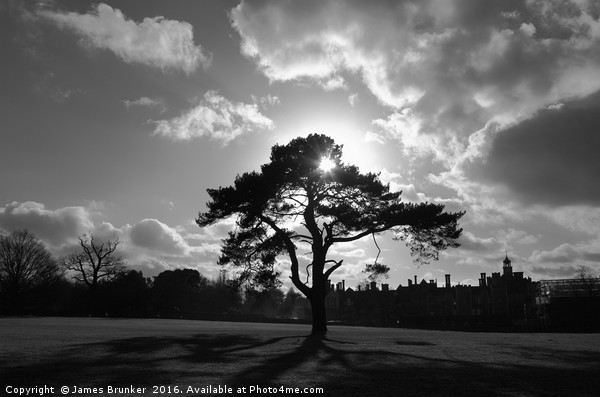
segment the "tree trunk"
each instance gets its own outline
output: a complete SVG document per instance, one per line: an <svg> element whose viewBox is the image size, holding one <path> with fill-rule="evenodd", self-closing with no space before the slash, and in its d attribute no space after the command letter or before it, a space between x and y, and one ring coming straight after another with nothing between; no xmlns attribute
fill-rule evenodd
<svg viewBox="0 0 600 397"><path fill-rule="evenodd" d="M310 300L311 304L312 314L312 330L311 334L314 336L325 336L327 329L327 325L325 303L325 296L320 294L315 294Z"/></svg>

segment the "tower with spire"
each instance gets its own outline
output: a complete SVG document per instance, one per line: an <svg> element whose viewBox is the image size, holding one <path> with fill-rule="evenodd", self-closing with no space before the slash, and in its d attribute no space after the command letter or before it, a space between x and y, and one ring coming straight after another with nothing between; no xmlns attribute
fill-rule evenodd
<svg viewBox="0 0 600 397"><path fill-rule="evenodd" d="M504 260L503 261L503 275L505 278L509 278L513 276L512 263L510 259L509 259L506 251L506 255Z"/></svg>

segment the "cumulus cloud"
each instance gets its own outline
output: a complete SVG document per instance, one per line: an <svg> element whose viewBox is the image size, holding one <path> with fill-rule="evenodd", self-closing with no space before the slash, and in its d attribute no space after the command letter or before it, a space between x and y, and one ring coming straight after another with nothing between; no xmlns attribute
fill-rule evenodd
<svg viewBox="0 0 600 397"><path fill-rule="evenodd" d="M365 68L365 77L369 80L380 80L376 74L386 60L382 54L377 53L378 47L370 51L365 44L370 39L364 37L373 26L368 26L360 15L366 8L362 10L358 6L336 1L305 1L301 6L292 3L274 2L253 3L243 2L231 11L233 25L242 37L242 53L255 59L267 77L274 81L283 81L309 79L315 80L326 89L344 88L346 84L341 72L348 70L356 72ZM381 31L375 33L384 37Z"/></svg>
<svg viewBox="0 0 600 397"><path fill-rule="evenodd" d="M174 226L169 225L157 219L144 219L132 225L125 225L119 229L123 248L127 261L135 267L151 275L157 275L161 270L176 268L195 268L208 277L216 277L218 270L216 264L220 251L220 239L208 234L199 235L190 233L187 226L178 225Z"/></svg>
<svg viewBox="0 0 600 397"><path fill-rule="evenodd" d="M578 206L564 206L557 208L555 208L551 211L546 211L546 216L554 222L563 226L572 231L586 234L589 236L600 236L600 207L595 207L580 205Z"/></svg>
<svg viewBox="0 0 600 397"><path fill-rule="evenodd" d="M127 18L119 9L115 9L105 3L100 3L87 14L82 14L42 9L38 11L38 15L54 23L63 29L72 31L80 37L82 45L93 48L110 50L117 56L127 63L140 63L166 71L178 70L189 74L195 71L199 66L208 67L211 61L211 56L200 46L194 45L193 30L192 25L186 22L166 19L162 17L145 18L139 23Z"/></svg>
<svg viewBox="0 0 600 397"><path fill-rule="evenodd" d="M182 226L170 226L156 219L145 219L131 225L117 226L102 220L104 208L99 203L91 203L86 206L74 206L49 209L43 203L29 201L25 202L14 202L0 207L0 232L10 233L15 230L27 229L44 242L52 254L58 257L71 253L80 249L77 237L86 234L91 234L99 241L120 240L118 252L132 268L143 271L147 275L155 275L168 267L201 267L203 274L215 277L219 269L215 266L220 250L220 240L223 235L221 230L226 226L217 226L198 235L187 233L187 228Z"/></svg>
<svg viewBox="0 0 600 397"><path fill-rule="evenodd" d="M373 120L372 124L378 128L382 133L402 143L402 147L406 153L410 153L420 155L425 155L434 152L440 158L446 155L440 151L446 149L441 146L441 136L432 135L422 135L421 132L424 122L422 118L414 113L410 108L406 108L400 111L395 112L386 118L381 118Z"/></svg>
<svg viewBox="0 0 600 397"><path fill-rule="evenodd" d="M259 130L272 130L275 125L273 121L260 112L256 103L250 104L232 102L220 95L215 91L207 91L198 105L175 118L168 120L152 121L155 125L154 134L179 141L206 136L213 139L221 141L225 144L242 135Z"/></svg>
<svg viewBox="0 0 600 397"><path fill-rule="evenodd" d="M530 270L538 279L561 278L571 278L578 277L578 269L583 266L596 273L600 270L600 250L598 247L598 241L593 241L589 242L572 244L567 242L549 250L535 250L527 260L531 263Z"/></svg>
<svg viewBox="0 0 600 397"><path fill-rule="evenodd" d="M563 279L569 279L577 277L577 270L576 266L567 265L565 266L539 266L535 265L530 267L530 272L532 273L535 280Z"/></svg>
<svg viewBox="0 0 600 397"><path fill-rule="evenodd" d="M220 241L230 231L236 227L236 216L231 216L206 227L198 228L197 224L193 221L188 222L187 229L191 228L196 232L192 233L186 233L186 240L209 241Z"/></svg>
<svg viewBox="0 0 600 397"><path fill-rule="evenodd" d="M96 225L93 229L88 231L88 232L93 234L95 238L96 238L100 241L115 240L123 240L123 230L116 227L110 223L105 221L101 221L99 225Z"/></svg>
<svg viewBox="0 0 600 397"><path fill-rule="evenodd" d="M529 259L533 263L542 265L545 264L582 264L593 263L597 266L600 262L600 250L595 244L582 244L574 245L566 242L551 250L545 251L534 251Z"/></svg>
<svg viewBox="0 0 600 397"><path fill-rule="evenodd" d="M187 243L183 238L176 230L161 222L155 219L145 219L132 226L129 232L129 236L133 244L137 246L167 254L178 255L186 255L189 251L189 247Z"/></svg>
<svg viewBox="0 0 600 397"><path fill-rule="evenodd" d="M535 0L511 2L496 0L484 4L475 0L432 0L415 2L308 0L299 5L292 2L268 1L256 2L242 1L231 13L232 24L240 34L242 52L255 61L266 76L273 81L312 81L326 88L349 73L359 76L367 87L392 112L374 123L382 132L421 154L434 154L437 158L450 164L470 146L469 137L492 121L504 128L528 118L538 109L570 97L587 96L600 88L600 24L592 1L547 2ZM485 134L483 139L493 139L494 134Z"/></svg>
<svg viewBox="0 0 600 397"><path fill-rule="evenodd" d="M429 177L431 182L454 189L469 205L470 219L482 224L525 221L538 222L544 218L577 232L592 235L600 235L600 229L597 225L600 202L600 191L596 182L600 163L596 152L600 144L596 126L600 123L600 92L584 98L565 101L559 106L552 106L540 110L531 118L503 130L491 126L470 137L470 151L463 152L455 164L447 170ZM529 240L539 237L530 236Z"/></svg>
<svg viewBox="0 0 600 397"><path fill-rule="evenodd" d="M24 202L13 202L0 208L0 228L10 232L20 229L27 229L39 238L45 241L50 245L58 248L72 241L80 234L88 232L94 227L92 219L93 213L93 209L88 207L78 206L65 207L52 210L47 208L43 203L31 201Z"/></svg>
<svg viewBox="0 0 600 397"><path fill-rule="evenodd" d="M402 192L401 199L406 202L418 203L422 203L428 201L432 201L423 193L418 191L414 184L409 183L409 184L399 182L401 178L400 174L394 173L390 173L387 169L383 169L385 170L381 171L380 178L383 183L390 185L390 190L394 192Z"/></svg>
<svg viewBox="0 0 600 397"><path fill-rule="evenodd" d="M479 252L488 252L499 251L501 245L497 239L492 237L488 238L482 238L475 236L472 232L464 231L460 238L459 243L461 244L460 249L463 250Z"/></svg>

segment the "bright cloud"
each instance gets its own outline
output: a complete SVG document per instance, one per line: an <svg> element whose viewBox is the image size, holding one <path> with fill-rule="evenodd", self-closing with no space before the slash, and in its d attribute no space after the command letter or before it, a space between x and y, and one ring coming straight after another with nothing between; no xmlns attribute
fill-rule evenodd
<svg viewBox="0 0 600 397"><path fill-rule="evenodd" d="M92 219L94 208L79 206L65 207L53 210L49 209L42 203L31 201L24 202L13 202L0 208L0 228L10 232L20 229L27 229L37 237L42 239L52 246L58 248L73 241L79 235L90 231L94 225Z"/></svg>
<svg viewBox="0 0 600 397"><path fill-rule="evenodd" d="M188 253L189 247L187 243L176 230L155 219L145 219L132 226L129 232L129 237L134 245L168 254L179 255L184 255Z"/></svg>
<svg viewBox="0 0 600 397"><path fill-rule="evenodd" d="M188 233L186 228L178 226L172 227L156 219L144 219L132 225L127 224L119 227L102 220L104 208L95 202L85 206L77 206L49 209L42 203L29 201L27 202L13 202L0 208L0 231L9 232L21 229L27 229L46 244L51 253L58 257L65 255L79 249L78 236L91 233L98 241L120 240L119 253L133 268L142 270L149 275L154 275L165 268L181 266L198 267L200 263L202 273L208 276L214 276L217 272L216 261L220 252L220 239L223 235L213 235L207 232L200 236Z"/></svg>
<svg viewBox="0 0 600 397"><path fill-rule="evenodd" d="M140 63L166 71L178 70L189 74L195 71L199 66L208 67L211 61L211 56L205 52L203 48L194 44L192 25L186 22L165 19L163 17L145 18L139 23L127 18L119 9L115 9L101 2L87 14L55 11L45 9L38 11L39 15L53 22L63 29L72 31L81 38L81 44L88 47L109 50L124 61L128 63Z"/></svg>
<svg viewBox="0 0 600 397"><path fill-rule="evenodd" d="M432 201L423 193L418 191L414 184L410 184L402 183L405 178L402 174L398 173L394 173L384 168L384 169L380 171L379 177L383 184L389 184L391 191L396 192L402 192L401 198L405 201L410 202L416 203L421 202Z"/></svg>
<svg viewBox="0 0 600 397"><path fill-rule="evenodd" d="M170 120L164 120L154 121L155 127L154 134L169 138L177 141L188 140L204 136L227 143L239 136L256 131L273 129L275 125L273 121L260 112L257 104L233 103L214 91L208 91L197 106Z"/></svg>
<svg viewBox="0 0 600 397"><path fill-rule="evenodd" d="M0 204L0 231L28 228L59 254L76 247L78 234L93 233L101 238L119 238L127 263L156 270L171 267L202 265L206 275L216 275L221 238L236 227L232 219L200 230L189 218L202 202L204 188L231 182L222 177L233 169L203 167L204 154L214 146L198 145L193 161L183 156L184 145L145 144L135 124L148 117L152 134L174 141L213 140L224 145L242 136L248 145L227 148L228 164L236 164L238 149L268 152L269 146L309 132L324 132L345 146L344 160L376 173L408 202L444 203L448 211L465 211L461 249L443 251L441 259L448 272L498 272L506 249L516 268L532 275L571 276L577 263L598 264L594 246L600 239L599 135L600 115L600 12L594 0L479 0L365 1L349 0L258 1L240 0L232 11L228 4L151 8L131 4L121 10L100 3L83 12L81 6L58 9L56 1L13 2L14 23L8 24L3 44L8 50L5 98L20 111L7 113L7 143L3 156L3 182L15 197L37 197L37 201ZM82 48L55 40L70 34L83 48L129 63L169 73L133 78L108 71L92 79L74 56ZM332 257L343 258L345 265L334 276L358 281L365 263L372 262L379 251L369 237L360 243L333 248ZM83 160L89 175L102 175L95 187L63 183L55 179ZM87 197L125 202L106 208L84 205L49 209L43 202L49 193L53 203L62 195L72 202ZM409 252L403 248L385 251L386 238L377 239L382 249L380 260L412 273ZM81 155L95 138L111 147L111 161L90 165ZM172 176L193 171L202 183L179 189ZM194 72L210 66L213 55L193 40L200 30L212 32L202 44L214 51L214 67L196 76ZM23 184L31 174L56 184ZM120 206L116 216L126 225L101 222ZM51 164L51 153L76 155ZM300 246L302 268L306 267L308 247ZM127 204L141 201L145 203L128 212ZM40 132L42 145L30 146ZM17 92L25 101L10 102ZM29 156L17 160L19 149ZM80 116L91 128L81 128ZM160 162L145 161L159 155ZM179 21L190 6L185 22Z"/></svg>
<svg viewBox="0 0 600 397"><path fill-rule="evenodd" d="M480 252L497 252L500 250L501 246L497 239L492 237L490 238L481 238L474 235L473 233L466 231L461 236L459 240L460 244L461 244L460 249L462 250Z"/></svg>
<svg viewBox="0 0 600 397"><path fill-rule="evenodd" d="M124 251L127 255L127 261L137 268L141 268L153 275L165 269L182 267L195 268L208 277L216 277L218 270L216 264L220 251L220 240L205 236L197 241L196 235L188 233L187 227L181 226L171 226L157 219L144 219L132 225L126 225L119 229Z"/></svg>
<svg viewBox="0 0 600 397"><path fill-rule="evenodd" d="M596 236L600 237L600 207L595 207L579 205L573 205L569 206L563 206L546 213L546 216L556 223L565 227L574 232L582 232L589 236Z"/></svg>
<svg viewBox="0 0 600 397"><path fill-rule="evenodd" d="M552 263L570 264L575 263L600 262L600 249L596 246L592 244L584 245L574 245L566 243L548 251L534 251L530 259L532 262L541 264Z"/></svg>
<svg viewBox="0 0 600 397"><path fill-rule="evenodd" d="M572 1L561 7L562 2L528 1L508 3L498 0L482 5L476 1L443 1L401 2L392 7L385 1L366 2L318 1L303 1L301 6L291 2L267 1L258 3L244 1L231 12L232 23L241 36L243 53L255 61L271 81L296 81L311 80L328 88L328 82L343 78L345 72L358 75L374 95L392 110L388 117L376 120L374 124L387 134L421 154L434 154L439 160L450 161L469 148L469 137L493 120L505 127L529 117L538 109L566 98L589 95L600 88L600 58L594 55L600 50L599 23L590 1Z"/></svg>

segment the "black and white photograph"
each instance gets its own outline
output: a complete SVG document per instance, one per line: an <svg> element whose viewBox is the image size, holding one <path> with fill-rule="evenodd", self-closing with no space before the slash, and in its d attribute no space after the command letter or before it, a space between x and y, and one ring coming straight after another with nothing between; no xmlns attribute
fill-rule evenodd
<svg viewBox="0 0 600 397"><path fill-rule="evenodd" d="M590 397L600 392L600 0L0 0L0 396L195 396L224 395Z"/></svg>

